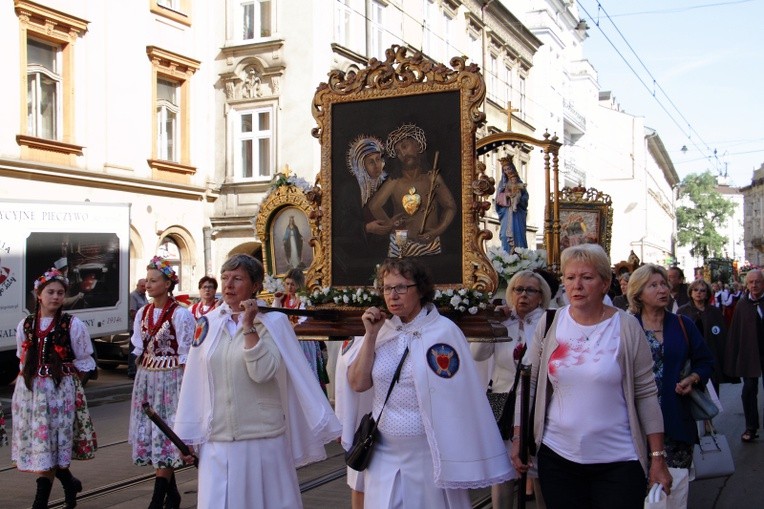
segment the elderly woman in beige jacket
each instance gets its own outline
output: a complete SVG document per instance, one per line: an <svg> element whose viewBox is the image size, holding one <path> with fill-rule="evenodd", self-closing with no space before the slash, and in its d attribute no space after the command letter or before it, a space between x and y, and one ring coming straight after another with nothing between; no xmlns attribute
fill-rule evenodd
<svg viewBox="0 0 764 509"><path fill-rule="evenodd" d="M228 259L221 268L221 285L224 303L199 319L187 363L174 428L180 438L199 450L199 467L198 508L245 509L279 507L300 508L302 504L295 468L325 458L324 444L340 435L340 424L305 360L289 320L283 313L262 313L255 297L261 288L264 272L261 263L249 255L237 254Z"/></svg>

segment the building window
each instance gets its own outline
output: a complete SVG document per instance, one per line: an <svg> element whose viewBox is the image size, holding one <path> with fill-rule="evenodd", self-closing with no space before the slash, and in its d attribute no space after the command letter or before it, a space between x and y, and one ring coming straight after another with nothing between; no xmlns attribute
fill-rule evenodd
<svg viewBox="0 0 764 509"><path fill-rule="evenodd" d="M169 179L185 182L188 175L195 173L195 168L190 166L190 124L191 120L190 99L191 78L199 67L200 62L150 45L147 49L147 54L152 63L153 137L152 154L148 164L158 172L153 177L161 179Z"/></svg>
<svg viewBox="0 0 764 509"><path fill-rule="evenodd" d="M182 268L181 251L177 243L169 236L167 236L162 239L157 251L157 255L165 259L171 266L178 277L178 282L173 291L176 293L183 290L182 285Z"/></svg>
<svg viewBox="0 0 764 509"><path fill-rule="evenodd" d="M369 46L368 55L381 58L387 46L385 42L387 38L385 35L384 21L385 4L377 0L372 0L370 7L371 13L369 36Z"/></svg>
<svg viewBox="0 0 764 509"><path fill-rule="evenodd" d="M508 104L512 99L511 95L512 87L512 70L509 66L505 65L503 68L503 73L501 87L502 85L502 97L505 104Z"/></svg>
<svg viewBox="0 0 764 509"><path fill-rule="evenodd" d="M59 72L60 67L60 50L58 46L49 44L29 38L27 42L27 133L32 136L56 140L61 130L59 124L61 118L60 109L60 103L62 78Z"/></svg>
<svg viewBox="0 0 764 509"><path fill-rule="evenodd" d="M363 0L336 0L335 9L335 39L337 43L349 49L358 53L363 53L365 50L365 27L366 25L363 13Z"/></svg>
<svg viewBox="0 0 764 509"><path fill-rule="evenodd" d="M498 94L499 81L498 77L499 65L498 57L494 54L490 52L488 61L487 78L487 92L488 98L496 102L500 101Z"/></svg>
<svg viewBox="0 0 764 509"><path fill-rule="evenodd" d="M275 17L273 12L274 2L271 0L245 0L240 3L241 39L248 40L271 37L275 32Z"/></svg>
<svg viewBox="0 0 764 509"><path fill-rule="evenodd" d="M524 76L520 76L518 82L519 102L517 106L520 111L519 112L520 118L525 119L526 117L526 80Z"/></svg>
<svg viewBox="0 0 764 509"><path fill-rule="evenodd" d="M187 26L191 26L191 19L190 15L191 11L191 0L150 0L150 11L153 13L172 20Z"/></svg>
<svg viewBox="0 0 764 509"><path fill-rule="evenodd" d="M236 148L235 173L237 179L250 180L261 180L270 179L274 173L275 163L275 142L274 138L275 128L274 109L271 105L253 109L240 111L235 117Z"/></svg>
<svg viewBox="0 0 764 509"><path fill-rule="evenodd" d="M444 10L441 13L442 21L441 23L440 40L438 45L441 49L440 61L445 64L449 64L451 58L458 55L459 53L453 44L454 40L454 32L453 28L454 22L453 17Z"/></svg>
<svg viewBox="0 0 764 509"><path fill-rule="evenodd" d="M158 134L157 145L158 157L165 160L179 162L177 150L177 142L180 138L179 133L179 125L178 118L180 114L179 99L179 87L177 83L159 78L157 84L157 99L156 108L157 128Z"/></svg>
<svg viewBox="0 0 764 509"><path fill-rule="evenodd" d="M440 45L438 43L439 26L441 19L441 14L438 5L432 0L423 0L423 9L424 13L422 51L428 56L436 60L441 56L436 53Z"/></svg>
<svg viewBox="0 0 764 509"><path fill-rule="evenodd" d="M73 144L74 128L74 47L76 42L87 30L88 22L38 4L24 0L14 0L23 44L20 49L20 76L27 81L20 94L20 121L17 143L22 146L22 156L33 158L44 155L34 153L39 149L48 153L44 160L67 164L71 162L69 156L82 154L82 147ZM49 157L51 152L58 153L54 160Z"/></svg>

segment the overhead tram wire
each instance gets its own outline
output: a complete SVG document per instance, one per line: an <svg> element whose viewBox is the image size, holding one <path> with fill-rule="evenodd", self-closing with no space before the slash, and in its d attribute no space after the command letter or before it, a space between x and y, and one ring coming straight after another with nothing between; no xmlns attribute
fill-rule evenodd
<svg viewBox="0 0 764 509"><path fill-rule="evenodd" d="M599 1L598 2L598 9L602 11L610 22L621 38L625 43L631 52L636 58L650 78L652 79L653 83L663 95L676 112L687 125L691 133L695 133L707 150L711 150L710 146L701 138L699 133L694 129L687 118L682 113L666 92L658 82L656 78L648 68L644 62L631 45L619 28L612 19L612 18ZM602 29L597 22L598 28ZM653 90L653 96L655 96L655 92Z"/></svg>
<svg viewBox="0 0 764 509"><path fill-rule="evenodd" d="M592 23L596 25L602 35L631 71L638 80L645 88L668 117L687 138L692 145L701 153L711 153L706 157L710 158L714 157L713 152L708 145L700 136L659 84L647 67L628 42L609 15L604 9L599 1L597 3L598 9L602 11L621 37L643 67L658 88L683 120L687 123L687 130L675 117L655 94L655 90L651 88L639 74L633 66L608 36L600 25L599 19L595 19L583 4L581 0L577 3ZM705 147L705 149L700 146L692 136L694 132Z"/></svg>

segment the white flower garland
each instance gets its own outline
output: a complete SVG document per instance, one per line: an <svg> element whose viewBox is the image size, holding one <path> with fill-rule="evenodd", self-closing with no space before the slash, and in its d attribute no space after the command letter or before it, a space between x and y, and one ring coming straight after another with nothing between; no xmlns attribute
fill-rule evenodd
<svg viewBox="0 0 764 509"><path fill-rule="evenodd" d="M547 254L545 250L535 250L524 248L515 248L512 254L506 252L499 246L492 246L488 248L487 255L499 277L505 281L509 281L513 275L522 270L526 270L543 269L547 267Z"/></svg>

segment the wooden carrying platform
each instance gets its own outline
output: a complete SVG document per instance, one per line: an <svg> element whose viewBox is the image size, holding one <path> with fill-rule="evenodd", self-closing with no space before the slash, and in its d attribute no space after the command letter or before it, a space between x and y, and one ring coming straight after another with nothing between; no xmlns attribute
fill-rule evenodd
<svg viewBox="0 0 764 509"><path fill-rule="evenodd" d="M308 337L312 338L329 337L363 336L365 332L361 317L365 309L361 308L345 309L335 309L330 313L320 317L312 316L295 326L295 331L298 337ZM494 342L508 342L506 327L501 323L501 317L491 312L483 311L473 315L440 310L441 314L449 318L457 324L467 338L481 341Z"/></svg>

